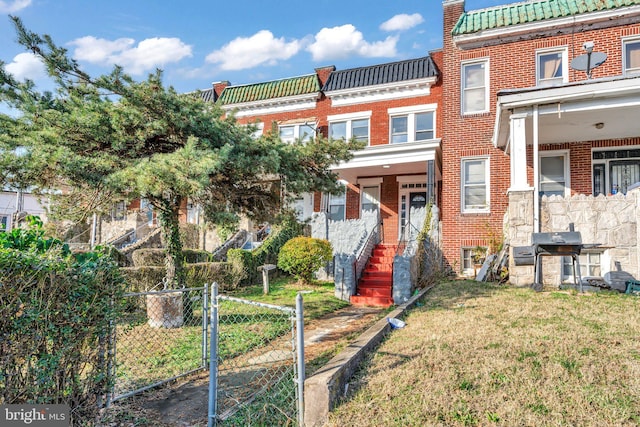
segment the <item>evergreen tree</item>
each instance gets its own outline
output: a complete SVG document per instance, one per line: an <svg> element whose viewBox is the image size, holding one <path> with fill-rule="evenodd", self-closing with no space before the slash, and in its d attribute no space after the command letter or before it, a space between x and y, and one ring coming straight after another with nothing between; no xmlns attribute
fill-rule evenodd
<svg viewBox="0 0 640 427"><path fill-rule="evenodd" d="M185 281L179 230L179 210L186 198L203 205L206 219L216 224L242 214L257 219L275 213L281 203L278 189L281 185L291 194L313 191L337 191L337 176L328 168L351 158L351 150L362 147L357 143L316 138L313 142L285 144L273 133L254 141L251 127L239 126L232 117L225 117L220 108L204 101L198 94L179 94L171 87L163 86L161 70L157 70L142 81L135 81L117 65L109 74L92 77L47 35L39 35L26 29L19 18L11 17L17 31L18 43L41 59L55 84L55 92L40 92L32 81L21 82L6 72L0 61L0 101L19 112L16 116L0 114L0 163L9 173L0 180L15 180L43 189L63 191L56 204L66 206L66 215L78 218L104 209L118 199L146 198L158 214L166 246L167 282L173 287L183 286Z"/></svg>

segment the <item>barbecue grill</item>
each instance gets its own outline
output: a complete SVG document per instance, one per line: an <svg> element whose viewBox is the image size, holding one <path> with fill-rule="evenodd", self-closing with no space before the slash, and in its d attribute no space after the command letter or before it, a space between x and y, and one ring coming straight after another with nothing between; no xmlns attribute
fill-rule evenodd
<svg viewBox="0 0 640 427"><path fill-rule="evenodd" d="M583 246L580 232L571 231L567 232L558 232L532 233L532 250L534 257L534 289L538 290L542 290L542 283L540 275L541 265L541 256L569 256L572 258L574 282L580 288L580 292L583 292L580 270L580 266L578 257L580 254Z"/></svg>

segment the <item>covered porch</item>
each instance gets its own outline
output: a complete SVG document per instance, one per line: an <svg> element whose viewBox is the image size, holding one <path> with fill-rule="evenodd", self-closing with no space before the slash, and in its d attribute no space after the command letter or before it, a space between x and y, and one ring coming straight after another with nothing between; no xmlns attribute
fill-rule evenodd
<svg viewBox="0 0 640 427"><path fill-rule="evenodd" d="M615 289L624 290L624 281L639 277L638 228L638 191L632 188L640 179L640 76L588 80L554 87L505 90L498 93L497 111L493 143L510 155L510 184L508 193L509 205L505 220L505 238L511 248L531 245L531 233L558 231L567 231L571 222L581 234L583 243L587 244L580 258L583 279L599 281ZM564 257L543 257L542 278L545 285L560 286L573 280L570 266ZM533 283L533 266L515 266L512 255L510 261L510 282L516 285L527 285Z"/></svg>

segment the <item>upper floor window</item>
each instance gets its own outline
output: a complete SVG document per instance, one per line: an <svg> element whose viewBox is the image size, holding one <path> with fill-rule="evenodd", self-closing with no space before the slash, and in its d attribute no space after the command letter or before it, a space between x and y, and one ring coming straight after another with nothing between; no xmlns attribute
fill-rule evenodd
<svg viewBox="0 0 640 427"><path fill-rule="evenodd" d="M624 74L633 74L640 73L640 39L636 39L632 40L628 40L623 43L623 60Z"/></svg>
<svg viewBox="0 0 640 427"><path fill-rule="evenodd" d="M567 81L568 72L567 65L567 49L562 49L560 50L547 50L537 52L536 57L536 82L538 86L549 86L561 84Z"/></svg>
<svg viewBox="0 0 640 427"><path fill-rule="evenodd" d="M9 217L5 215L0 215L0 232L4 231L8 231L8 228L7 228Z"/></svg>
<svg viewBox="0 0 640 427"><path fill-rule="evenodd" d="M352 138L367 143L369 140L369 124L371 113L371 111L352 114L345 114L330 116L328 116L329 126L329 137L332 139L343 139L348 140Z"/></svg>
<svg viewBox="0 0 640 427"><path fill-rule="evenodd" d="M311 140L315 135L316 131L316 123L308 123L304 122L306 123L279 125L279 134L281 141L290 143L298 139L303 142L307 142Z"/></svg>
<svg viewBox="0 0 640 427"><path fill-rule="evenodd" d="M461 196L462 212L489 212L489 158L471 158L462 160L462 174L461 179L462 187Z"/></svg>
<svg viewBox="0 0 640 427"><path fill-rule="evenodd" d="M483 60L481 61L471 62L462 64L462 114L468 114L485 112L489 111L488 99L489 77L489 60Z"/></svg>
<svg viewBox="0 0 640 427"><path fill-rule="evenodd" d="M435 105L419 105L421 106L393 108L388 110L391 119L390 128L390 143L401 143L410 142L433 139L435 135Z"/></svg>
<svg viewBox="0 0 640 427"><path fill-rule="evenodd" d="M258 139L262 136L264 127L264 122L255 122L257 123L252 123L249 125L252 129L253 131L251 135L252 139Z"/></svg>

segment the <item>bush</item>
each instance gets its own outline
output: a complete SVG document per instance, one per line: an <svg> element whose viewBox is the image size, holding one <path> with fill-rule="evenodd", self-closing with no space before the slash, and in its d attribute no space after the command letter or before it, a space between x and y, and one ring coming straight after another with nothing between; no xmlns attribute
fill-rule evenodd
<svg viewBox="0 0 640 427"><path fill-rule="evenodd" d="M212 262L213 254L209 252L204 250L190 249L183 249L183 254L185 263L189 264L194 263L203 263Z"/></svg>
<svg viewBox="0 0 640 427"><path fill-rule="evenodd" d="M44 237L41 221L31 217L29 229L15 229L10 233L0 232L0 367L0 405L29 403L48 404L66 404L70 406L73 425L88 425L94 422L106 395L111 389L114 379L110 374L109 366L114 362L110 346L115 324L120 315L121 306L117 302L121 300L122 281L116 264L108 254L100 250L73 255L61 241Z"/></svg>
<svg viewBox="0 0 640 427"><path fill-rule="evenodd" d="M293 275L298 279L306 283L310 283L313 277L313 273L323 266L332 259L332 249L330 241L307 237L297 237L288 241L280 250L277 264L279 268Z"/></svg>
<svg viewBox="0 0 640 427"><path fill-rule="evenodd" d="M251 251L239 249L230 249L227 254L228 261L233 264L240 281L240 285L250 285L259 281L259 276L258 267L265 264L277 264L278 254L283 245L288 241L302 233L302 226L293 217L285 217L281 223L272 227L272 232L262 245Z"/></svg>
<svg viewBox="0 0 640 427"><path fill-rule="evenodd" d="M210 262L206 263L199 263L187 264L185 267L187 287L201 287L214 281L218 282L220 289L228 290L235 289L238 285L240 280L236 271L231 263L225 263ZM127 292L142 292L162 289L162 285L166 270L164 266L143 266L141 267L128 267L120 269L121 273L127 286Z"/></svg>
<svg viewBox="0 0 640 427"><path fill-rule="evenodd" d="M161 248L144 248L135 250L132 254L132 259L134 267L165 266L165 250Z"/></svg>

